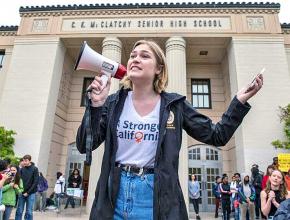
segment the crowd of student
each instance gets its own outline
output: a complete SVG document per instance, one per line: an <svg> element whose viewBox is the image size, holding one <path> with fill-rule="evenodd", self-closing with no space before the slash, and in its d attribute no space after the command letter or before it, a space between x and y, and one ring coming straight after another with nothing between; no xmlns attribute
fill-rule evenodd
<svg viewBox="0 0 290 220"><path fill-rule="evenodd" d="M16 207L15 220L20 220L24 217L25 220L33 220L33 211L39 211L44 212L48 206L53 208L59 212L60 204L60 198L67 198L65 207L66 209L70 203L73 209L75 206L74 196L66 196L65 191L66 187L73 188L80 188L82 181L79 170L75 169L69 177L68 180L68 184L66 185L64 176L61 172L57 172L55 185L53 193L47 198L48 182L32 161L30 155L25 155L20 161L19 165L11 165L9 159L4 160L0 160L0 219L9 220L13 209ZM23 217L24 207L25 209L25 213Z"/></svg>
<svg viewBox="0 0 290 220"><path fill-rule="evenodd" d="M245 220L260 219L290 220L290 170L285 174L279 170L278 158L276 156L273 160L273 164L269 165L265 174L260 171L258 165L254 164L251 169L251 175L243 173L244 174L236 173L231 177L231 181L229 184L229 177L225 174L216 177L216 181L213 185L212 191L215 197L216 208L215 209L215 218L219 217L218 213L221 205L222 211L222 216L224 220L228 220L233 216L235 220ZM200 219L198 211L198 205L200 196L199 191L200 190L198 181L194 180L196 176L192 175L192 179L189 183L189 192L190 202L193 204L196 215L196 219Z"/></svg>

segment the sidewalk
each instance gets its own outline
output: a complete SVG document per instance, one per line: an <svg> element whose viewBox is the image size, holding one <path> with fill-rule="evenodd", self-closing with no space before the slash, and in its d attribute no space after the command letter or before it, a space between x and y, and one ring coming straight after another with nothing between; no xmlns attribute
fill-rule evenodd
<svg viewBox="0 0 290 220"><path fill-rule="evenodd" d="M86 214L82 214L80 217L80 209L78 208L73 209L69 208L69 209L64 210L59 214L53 211L47 211L43 213L39 212L34 212L34 220L53 220L51 219L60 220L71 220L76 219L83 220L87 220L89 219L89 215ZM201 212L200 215L201 219L204 220L215 220L213 212ZM193 213L191 213L189 214L190 220L194 220L195 218L195 214ZM220 218L217 219L221 219L221 216Z"/></svg>
<svg viewBox="0 0 290 220"><path fill-rule="evenodd" d="M80 213L80 208L74 208L76 209L69 208L65 210L64 211L63 209L61 213L54 212L56 211L49 210L45 212L33 212L33 219L36 220L71 220L75 219L82 220L87 220L89 219L89 215L84 213L85 209L83 209L83 213L81 216ZM214 213L212 212L201 212L200 215L201 219L204 220L210 220L221 219L221 217L219 218L214 218ZM195 218L195 214L191 212L190 211L189 218L190 216L190 220L194 220ZM13 217L10 219L14 219L14 213L16 212L13 212L11 217Z"/></svg>

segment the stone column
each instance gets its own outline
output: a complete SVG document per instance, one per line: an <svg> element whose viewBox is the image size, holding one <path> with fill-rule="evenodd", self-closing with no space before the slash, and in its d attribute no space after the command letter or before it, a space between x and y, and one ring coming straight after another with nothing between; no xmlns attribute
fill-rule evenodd
<svg viewBox="0 0 290 220"><path fill-rule="evenodd" d="M65 48L58 37L44 37L40 38L24 37L15 38L12 55L6 77L5 85L4 85L0 103L0 124L5 127L16 131L15 140L15 152L17 156L23 156L30 153L33 161L45 175L47 170L53 127L57 101L63 66L65 52Z"/></svg>
<svg viewBox="0 0 290 220"><path fill-rule="evenodd" d="M168 66L169 78L169 82L167 90L169 92L176 92L182 95L186 96L186 44L185 40L181 37L175 36L177 37L172 37L167 40L166 45L166 59ZM186 203L188 208L188 152L187 135L184 130L182 137L182 144L179 156L179 176L180 182Z"/></svg>
<svg viewBox="0 0 290 220"><path fill-rule="evenodd" d="M228 47L228 52L229 72L231 92L232 97L244 86L248 84L257 73L264 67L266 68L264 75L264 83L263 87L258 94L249 100L252 108L243 121L241 125L235 133L236 157L237 171L242 172L250 173L251 165L255 163L259 165L260 170L264 171L269 163L272 161L272 157L276 156L281 151L274 148L270 143L276 139L284 139L282 124L280 123L278 113L278 106L285 106L289 104L290 84L290 76L288 70L287 57L285 53L284 37L271 36L273 37L248 37L233 37L231 42Z"/></svg>
<svg viewBox="0 0 290 220"><path fill-rule="evenodd" d="M92 163L90 171L90 177L89 186L88 199L86 208L88 213L90 212L94 197L95 197L95 191L98 179L99 179L104 150L104 145L101 145L99 148L94 151L93 152L92 159ZM102 55L103 55L119 63L121 62L121 51L122 45L121 41L117 38L113 37L108 37L103 40L102 51ZM114 93L115 92L119 89L119 82L121 82L117 79L112 78L111 81L110 94Z"/></svg>

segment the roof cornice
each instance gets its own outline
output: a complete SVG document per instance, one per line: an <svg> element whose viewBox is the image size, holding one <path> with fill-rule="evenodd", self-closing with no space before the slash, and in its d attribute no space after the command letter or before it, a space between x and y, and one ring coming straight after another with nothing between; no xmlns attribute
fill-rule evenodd
<svg viewBox="0 0 290 220"><path fill-rule="evenodd" d="M281 24L282 33L285 34L290 34L290 23L285 23Z"/></svg>
<svg viewBox="0 0 290 220"><path fill-rule="evenodd" d="M144 3L138 4L140 3L130 4L99 4L79 5L73 4L75 5L66 5L38 6L34 6L20 7L19 11L20 13L31 12L40 12L63 11L87 10L120 9L131 9L129 10L138 9L171 9L175 8L182 9L222 9L226 8L231 9L235 8L260 9L280 9L280 3L268 3L270 2L265 3L261 2L261 3L252 2L246 3L242 2L242 3L238 2L234 3L232 2L228 3L226 2L222 3L220 2L216 3L214 2L208 3L210 2L202 3L193 3L189 2L187 3Z"/></svg>
<svg viewBox="0 0 290 220"><path fill-rule="evenodd" d="M0 26L0 36L16 36L18 30L18 26Z"/></svg>

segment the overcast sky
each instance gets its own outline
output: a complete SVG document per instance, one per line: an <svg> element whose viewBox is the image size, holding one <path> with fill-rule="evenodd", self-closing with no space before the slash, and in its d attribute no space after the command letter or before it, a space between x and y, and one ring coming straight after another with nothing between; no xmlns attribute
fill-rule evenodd
<svg viewBox="0 0 290 220"><path fill-rule="evenodd" d="M189 2L189 0L131 0L5 0L5 4L3 1L0 8L0 25L19 25L20 21L19 10L20 6L35 6L60 5L79 4L83 4L81 5L87 4L116 3L114 4L122 3L120 4L129 3L153 3L153 2L157 3L162 2L160 3L169 2ZM281 5L279 17L280 19L280 23L290 23L290 0L272 0L261 1L257 0L249 1L242 0L238 1L228 0L218 0L214 1L208 0L202 1L190 1L193 2L269 2L279 2Z"/></svg>

